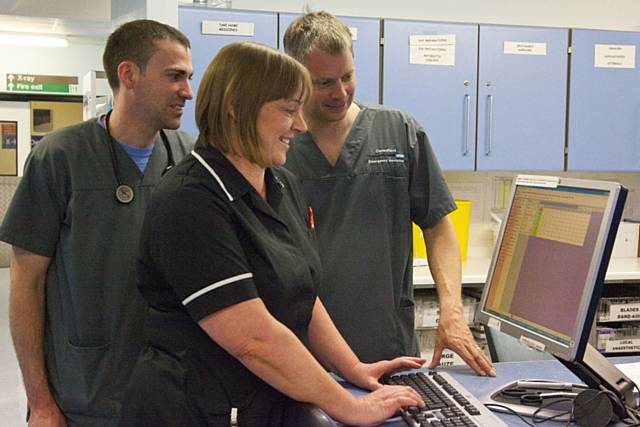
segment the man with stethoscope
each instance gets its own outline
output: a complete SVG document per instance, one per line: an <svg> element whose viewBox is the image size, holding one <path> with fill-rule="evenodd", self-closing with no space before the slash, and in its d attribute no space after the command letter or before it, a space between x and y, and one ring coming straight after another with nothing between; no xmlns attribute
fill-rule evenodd
<svg viewBox="0 0 640 427"><path fill-rule="evenodd" d="M135 286L135 258L142 218L152 191L164 171L190 151L193 144L192 138L178 130L185 102L193 97L189 81L193 72L189 42L185 36L174 28L150 20L139 20L122 25L108 39L103 57L104 67L116 101L110 114L49 134L30 154L22 179L0 230L0 239L12 245L11 268L10 323L14 345L24 380L30 412L29 425L61 425L104 426L117 425L123 394L142 342L144 304Z"/></svg>

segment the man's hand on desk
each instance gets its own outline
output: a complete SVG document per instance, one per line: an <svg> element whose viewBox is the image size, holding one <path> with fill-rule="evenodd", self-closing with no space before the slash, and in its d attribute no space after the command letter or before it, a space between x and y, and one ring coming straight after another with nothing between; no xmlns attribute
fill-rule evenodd
<svg viewBox="0 0 640 427"><path fill-rule="evenodd" d="M384 375L391 375L398 372L414 369L418 369L423 366L426 361L425 359L414 357L399 357L389 361L385 360L370 364L359 362L347 373L347 380L358 387L370 390L376 390L384 386L379 383L379 379Z"/></svg>
<svg viewBox="0 0 640 427"><path fill-rule="evenodd" d="M450 349L459 355L478 375L485 376L497 376L490 361L476 343L460 310L443 310L440 314L433 357L431 362L428 368L436 368L439 364L442 353L445 348Z"/></svg>

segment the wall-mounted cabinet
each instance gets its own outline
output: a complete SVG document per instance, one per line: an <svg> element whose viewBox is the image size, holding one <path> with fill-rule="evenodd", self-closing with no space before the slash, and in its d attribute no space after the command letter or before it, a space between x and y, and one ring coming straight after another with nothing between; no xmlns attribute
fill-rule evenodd
<svg viewBox="0 0 640 427"><path fill-rule="evenodd" d="M640 73L636 67L635 54L640 44L640 33L434 22L387 19L382 20L383 46L381 50L381 22L378 18L339 17L353 32L357 84L356 99L366 103L382 103L411 113L425 128L443 169L464 171L493 170L563 171L566 163L569 171L640 171ZM195 98L203 72L223 45L242 40L252 40L280 48L285 30L299 14L247 11L179 6L179 27L191 40L194 71L192 83ZM182 128L194 135L198 133L195 123L195 101L190 101L185 108ZM570 34L572 52L569 56Z"/></svg>
<svg viewBox="0 0 640 427"><path fill-rule="evenodd" d="M564 29L480 25L479 53L477 170L544 170L561 171L564 167L568 46L568 30Z"/></svg>
<svg viewBox="0 0 640 427"><path fill-rule="evenodd" d="M640 47L640 33L591 30L572 30L571 78L570 84L568 148L568 171L640 171L640 73L636 64L636 53Z"/></svg>
<svg viewBox="0 0 640 427"><path fill-rule="evenodd" d="M249 12L245 11L179 6L179 29L190 39L194 72L191 84L193 91L194 100L187 102L183 114L181 129L195 136L199 134L195 121L195 100L200 82L205 71L211 61L222 47L233 42L248 40L263 43L273 47L277 47L278 37L278 14L274 12Z"/></svg>
<svg viewBox="0 0 640 427"><path fill-rule="evenodd" d="M477 60L478 26L473 24L448 24L384 19L383 104L399 108L412 114L425 129L442 168L448 170L475 170Z"/></svg>
<svg viewBox="0 0 640 427"><path fill-rule="evenodd" d="M412 21L384 20L384 55L383 102L411 112L426 129L443 169L450 170L548 170L562 170L564 166L564 136L565 132L568 29L515 27L465 24L444 24Z"/></svg>

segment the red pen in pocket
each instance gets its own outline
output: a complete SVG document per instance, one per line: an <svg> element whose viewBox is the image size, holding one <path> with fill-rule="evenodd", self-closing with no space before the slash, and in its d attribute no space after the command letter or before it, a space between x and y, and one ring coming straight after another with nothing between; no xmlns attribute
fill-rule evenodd
<svg viewBox="0 0 640 427"><path fill-rule="evenodd" d="M308 209L308 227L310 230L314 230L315 228L315 224L313 210L311 206L309 206Z"/></svg>

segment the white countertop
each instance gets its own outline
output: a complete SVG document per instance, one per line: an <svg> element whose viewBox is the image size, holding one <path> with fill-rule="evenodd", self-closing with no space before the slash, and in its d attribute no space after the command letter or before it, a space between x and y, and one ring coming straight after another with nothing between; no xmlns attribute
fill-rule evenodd
<svg viewBox="0 0 640 427"><path fill-rule="evenodd" d="M635 257L633 258L611 258L605 280L608 281L640 281L640 258ZM486 257L470 258L462 264L462 284L484 284L486 280L491 260L491 256L484 256ZM414 286L419 287L427 287L432 286L434 282L430 273L428 266L416 266L413 272Z"/></svg>

